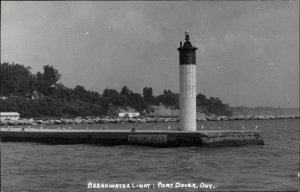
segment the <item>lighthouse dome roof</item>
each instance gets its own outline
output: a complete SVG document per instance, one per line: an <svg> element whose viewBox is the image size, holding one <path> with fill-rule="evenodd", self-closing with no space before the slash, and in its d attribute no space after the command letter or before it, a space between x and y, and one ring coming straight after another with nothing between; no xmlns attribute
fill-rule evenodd
<svg viewBox="0 0 300 192"><path fill-rule="evenodd" d="M190 41L189 42L188 40L184 42L183 47L184 48L189 48L193 47Z"/></svg>

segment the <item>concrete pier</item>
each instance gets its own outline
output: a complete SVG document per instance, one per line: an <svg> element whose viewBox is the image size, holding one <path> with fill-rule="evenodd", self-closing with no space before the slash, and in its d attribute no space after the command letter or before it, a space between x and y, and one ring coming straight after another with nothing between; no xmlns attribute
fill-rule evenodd
<svg viewBox="0 0 300 192"><path fill-rule="evenodd" d="M166 131L138 130L134 132L127 130L68 130L46 129L30 129L28 128L23 131L19 128L14 128L9 130L6 128L1 128L0 137L2 142L37 142L51 144L91 144L114 145L141 145L146 146L169 147L194 146L205 147L238 146L251 144L254 145L263 145L264 143L263 139L262 139L258 130L222 130L192 131Z"/></svg>

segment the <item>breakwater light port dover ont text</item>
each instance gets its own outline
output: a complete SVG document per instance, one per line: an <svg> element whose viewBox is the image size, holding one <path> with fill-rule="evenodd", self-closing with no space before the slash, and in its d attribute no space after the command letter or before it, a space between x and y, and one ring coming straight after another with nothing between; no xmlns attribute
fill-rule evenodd
<svg viewBox="0 0 300 192"><path fill-rule="evenodd" d="M189 189L187 188L194 189L215 189L217 186L214 184L201 182L199 183L193 183L173 182L167 182L147 183L102 183L92 182L88 182L87 184L87 188L90 189L151 189L155 188L168 189L178 189L180 188L185 189L183 188Z"/></svg>

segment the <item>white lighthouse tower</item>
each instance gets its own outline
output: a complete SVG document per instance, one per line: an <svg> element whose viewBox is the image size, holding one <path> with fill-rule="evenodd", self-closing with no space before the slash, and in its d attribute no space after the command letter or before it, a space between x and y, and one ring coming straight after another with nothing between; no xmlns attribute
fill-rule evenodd
<svg viewBox="0 0 300 192"><path fill-rule="evenodd" d="M180 95L179 101L180 103L180 129L183 131L196 131L196 53L197 47L193 47L189 39L189 35L187 30L185 33L185 41L183 45L181 41L178 49L179 53L179 67L180 67L179 71L180 79L179 77Z"/></svg>

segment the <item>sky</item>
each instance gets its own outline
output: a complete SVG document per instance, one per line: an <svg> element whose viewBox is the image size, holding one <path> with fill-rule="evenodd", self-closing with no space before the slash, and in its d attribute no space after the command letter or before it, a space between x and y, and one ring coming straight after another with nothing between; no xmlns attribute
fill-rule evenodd
<svg viewBox="0 0 300 192"><path fill-rule="evenodd" d="M223 102L233 106L246 106L250 107L263 106L287 108L292 107L299 107L299 2L295 0L287 1L137 1L118 2L98 1L63 1L47 2L35 1L1 2L1 62L10 62L31 66L32 72L43 71L43 66L51 65L62 74L61 83L71 88L81 85L90 90L97 91L101 94L105 88L111 88L120 91L123 86L127 86L130 90L142 94L143 87L152 87L155 96L161 94L166 89L179 93L179 59L178 52L179 42L184 40L184 33L188 28L191 43L198 48L196 57L197 67L197 93L201 93L209 97L219 97Z"/></svg>

